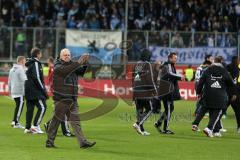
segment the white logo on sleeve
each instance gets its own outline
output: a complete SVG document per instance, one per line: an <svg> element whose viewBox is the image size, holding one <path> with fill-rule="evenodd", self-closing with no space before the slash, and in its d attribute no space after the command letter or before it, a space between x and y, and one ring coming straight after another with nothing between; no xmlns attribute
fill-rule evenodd
<svg viewBox="0 0 240 160"><path fill-rule="evenodd" d="M222 88L218 81L215 81L211 86L211 88Z"/></svg>
<svg viewBox="0 0 240 160"><path fill-rule="evenodd" d="M141 81L139 74L137 74L134 79L134 81Z"/></svg>

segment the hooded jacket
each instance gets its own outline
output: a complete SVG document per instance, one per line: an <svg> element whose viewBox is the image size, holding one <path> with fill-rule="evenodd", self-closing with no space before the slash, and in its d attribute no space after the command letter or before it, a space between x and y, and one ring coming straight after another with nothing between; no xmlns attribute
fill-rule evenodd
<svg viewBox="0 0 240 160"><path fill-rule="evenodd" d="M26 73L25 75L25 70L23 66L18 64L14 64L9 73L8 82L9 91L11 95L12 98L16 98L22 96L24 96L24 88L25 80L27 80Z"/></svg>
<svg viewBox="0 0 240 160"><path fill-rule="evenodd" d="M34 58L29 58L26 63L27 71L26 70L27 79L25 83L25 95L27 100L34 100L41 99L45 99L47 98L47 94L44 81L43 71L41 63L38 59Z"/></svg>
<svg viewBox="0 0 240 160"><path fill-rule="evenodd" d="M84 66L77 62L69 61L71 62L65 62L59 59L58 58L55 62L54 66L53 77L53 99L57 101L61 100L62 99L68 99L68 98L76 100L78 95L78 76L83 76L87 68L87 66Z"/></svg>

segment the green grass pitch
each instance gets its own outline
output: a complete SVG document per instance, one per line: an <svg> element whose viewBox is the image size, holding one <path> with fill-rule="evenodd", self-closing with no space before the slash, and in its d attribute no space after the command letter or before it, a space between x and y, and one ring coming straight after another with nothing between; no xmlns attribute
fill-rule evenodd
<svg viewBox="0 0 240 160"><path fill-rule="evenodd" d="M138 135L132 127L135 120L135 110L133 106L129 106L124 102L120 100L118 106L112 111L98 118L81 122L83 130L87 138L91 141L96 141L97 143L95 147L88 149L80 149L75 138L66 138L61 135L60 128L55 143L58 149L49 149L45 148L46 134L38 135L34 135L24 134L22 129L14 129L10 127L14 108L14 102L8 97L2 96L0 99L0 160L119 160L133 160L137 159L141 160L158 160L162 159L181 160L213 160L217 159L226 160L236 160L240 159L240 155L239 151L240 145L240 136L236 132L236 121L232 109L229 109L227 119L223 119L223 123L228 132L223 134L223 138L207 138L202 132L194 133L191 130L191 123L193 119L192 114L195 106L195 102L189 101L179 101L175 102L175 108L174 115L170 124L170 129L175 131L175 135L162 135L157 132L153 126L154 121L159 115L153 115L145 124L145 129L152 134L147 137ZM84 112L94 108L101 103L102 100L90 98L79 98L80 112ZM43 123L49 120L52 115L53 107L52 100L47 100L48 107L47 112L43 120ZM21 119L21 123L25 125L25 114L26 108L24 105L24 110ZM204 119L199 127L203 129L209 119Z"/></svg>

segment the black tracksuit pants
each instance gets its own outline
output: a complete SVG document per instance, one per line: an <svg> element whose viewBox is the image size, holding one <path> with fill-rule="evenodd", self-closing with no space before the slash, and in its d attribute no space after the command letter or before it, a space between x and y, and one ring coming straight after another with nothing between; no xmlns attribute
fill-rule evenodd
<svg viewBox="0 0 240 160"><path fill-rule="evenodd" d="M30 129L31 127L32 120L33 118L34 108L35 106L39 109L38 110L35 116L33 125L36 126L40 125L43 118L45 114L46 110L46 100L37 99L35 100L27 100L27 101L26 105L27 104L26 121L26 129Z"/></svg>
<svg viewBox="0 0 240 160"><path fill-rule="evenodd" d="M237 123L237 128L239 128L240 126L240 96L238 95L236 100L231 102L229 102L229 106L230 104L235 114L235 116ZM226 113L227 108L226 110L224 110Z"/></svg>
<svg viewBox="0 0 240 160"><path fill-rule="evenodd" d="M24 96L19 97L15 98L14 99L16 107L15 108L13 120L15 123L16 124L20 123L19 122L20 116L21 116L24 104Z"/></svg>
<svg viewBox="0 0 240 160"><path fill-rule="evenodd" d="M152 113L152 108L153 110L152 104L152 100L150 99L137 99L135 100L137 119L137 124L141 126L141 130L144 131L143 126L144 123L147 119Z"/></svg>
<svg viewBox="0 0 240 160"><path fill-rule="evenodd" d="M157 122L160 127L161 125L164 120L164 124L163 129L164 131L168 130L169 125L172 113L174 110L174 101L169 99L163 99L162 102L163 100L163 105L165 110L164 111L164 112L160 114L160 117Z"/></svg>
<svg viewBox="0 0 240 160"><path fill-rule="evenodd" d="M209 113L209 122L207 126L207 127L215 133L215 132L219 132L222 127L221 120L223 113L223 109L216 109L204 107L201 107L198 114L196 118L192 124L195 125L199 125L199 124L203 117L208 111Z"/></svg>

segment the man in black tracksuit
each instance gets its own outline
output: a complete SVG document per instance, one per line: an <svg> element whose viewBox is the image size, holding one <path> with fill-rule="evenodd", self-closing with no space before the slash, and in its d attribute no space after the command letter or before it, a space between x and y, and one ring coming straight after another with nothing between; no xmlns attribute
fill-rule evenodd
<svg viewBox="0 0 240 160"><path fill-rule="evenodd" d="M48 97L45 86L44 82L43 71L42 66L40 61L39 61L42 56L41 50L37 48L33 48L31 51L31 58L28 59L26 63L27 71L26 70L27 79L25 83L25 93L27 104L26 102L27 107L26 118L26 122L25 133L43 133L43 132L40 127L43 118L46 111L46 100ZM31 126L34 110L34 106L37 106L38 110L35 117L34 122L32 128Z"/></svg>
<svg viewBox="0 0 240 160"><path fill-rule="evenodd" d="M178 80L183 80L186 78L176 73L175 65L177 61L177 54L173 52L171 52L168 56L168 61L163 64L161 76L162 76L161 79L169 82L170 83L174 86L174 90L160 99L162 99L165 111L161 115L159 119L155 124L155 126L160 133L169 134L174 134L174 132L173 132L168 129L171 116L172 113L174 109L174 100L176 100L180 99L180 95L179 91ZM163 132L160 128L162 124L163 120L164 121Z"/></svg>
<svg viewBox="0 0 240 160"><path fill-rule="evenodd" d="M223 66L221 62L221 58L219 57L215 57L214 62L211 66L204 71L199 81L199 83L196 91L198 95L202 94L203 100L202 110L206 113L208 110L209 112L209 122L207 127L203 130L205 134L209 137L213 137L214 132L214 136L221 137L220 131L221 127L221 122L220 122L222 114L223 109L226 109L228 100L227 89L227 88L235 86L231 77L227 71Z"/></svg>
<svg viewBox="0 0 240 160"><path fill-rule="evenodd" d="M240 70L238 66L239 66L239 61L237 56L234 56L233 55L231 64L227 65L227 67L226 67L228 71L232 77L234 81L236 87L235 92L236 90L236 95L237 97L235 101L229 101L228 105L230 104L232 107L235 114L236 119L237 123L237 132L240 133L240 79L239 74ZM230 93L231 95L233 90L229 89L228 91L229 95Z"/></svg>
<svg viewBox="0 0 240 160"><path fill-rule="evenodd" d="M133 126L139 134L146 136L151 134L147 132L146 130L145 132L143 125L147 118L151 115L153 107L152 105L152 101L153 97L157 95L157 89L155 83L154 77L153 68L152 64L150 62L151 52L147 50L143 50L141 54L141 60L137 62L136 66L134 67L133 78L133 99L135 103L136 107L137 118L137 122L133 124Z"/></svg>

